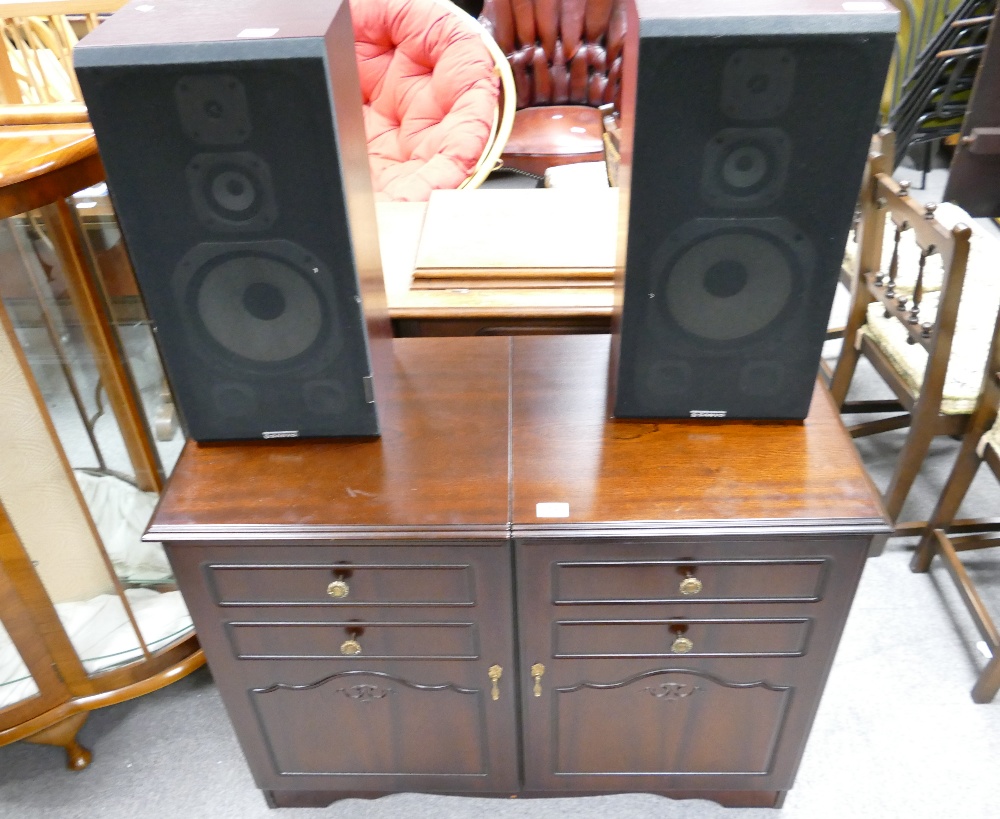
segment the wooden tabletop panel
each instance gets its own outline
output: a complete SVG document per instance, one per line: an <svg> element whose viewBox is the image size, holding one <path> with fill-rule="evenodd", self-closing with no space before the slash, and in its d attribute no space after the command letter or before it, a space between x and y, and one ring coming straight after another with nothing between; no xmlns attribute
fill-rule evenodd
<svg viewBox="0 0 1000 819"><path fill-rule="evenodd" d="M508 515L508 383L510 340L506 338L395 339L394 365L386 384L388 397L378 408L383 435L377 440L268 441L186 445L150 527L151 539L347 537L364 529L368 537L460 531L506 534Z"/></svg>
<svg viewBox="0 0 1000 819"><path fill-rule="evenodd" d="M884 516L875 492L824 388L817 386L809 417L802 423L764 422L608 420L606 407L608 336L516 337L513 343L513 523L515 532L539 528L675 529L679 526L766 529L778 525L804 528L838 526L848 531L887 532Z"/></svg>

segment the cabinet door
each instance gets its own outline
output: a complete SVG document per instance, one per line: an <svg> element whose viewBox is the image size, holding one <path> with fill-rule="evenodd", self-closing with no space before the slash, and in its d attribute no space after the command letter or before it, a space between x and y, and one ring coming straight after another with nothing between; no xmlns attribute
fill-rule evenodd
<svg viewBox="0 0 1000 819"><path fill-rule="evenodd" d="M864 559L864 541L809 540L707 541L517 540L516 551L526 791L544 791L777 792L790 788ZM773 579L771 597L759 575Z"/></svg>
<svg viewBox="0 0 1000 819"><path fill-rule="evenodd" d="M53 660L48 653L41 631L33 620L31 609L25 604L7 573L10 564L4 559L15 537L0 506L0 744L5 744L4 732L69 700L69 690L56 672Z"/></svg>
<svg viewBox="0 0 1000 819"><path fill-rule="evenodd" d="M514 725L513 668L508 672L511 680L498 679L497 700L492 700L489 670L480 663L413 663L364 661L306 666L301 663L260 665L253 673L258 682L246 691L255 719L255 727L268 750L276 777L312 780L312 788L323 789L330 779L348 780L352 790L381 789L391 779L394 789L493 791L516 789L516 751L509 743L514 733L507 728Z"/></svg>
<svg viewBox="0 0 1000 819"><path fill-rule="evenodd" d="M208 660L259 786L267 790L331 792L424 791L507 793L518 789L516 679L514 667L510 545L505 542L446 546L224 546L171 544L170 557L192 610Z"/></svg>

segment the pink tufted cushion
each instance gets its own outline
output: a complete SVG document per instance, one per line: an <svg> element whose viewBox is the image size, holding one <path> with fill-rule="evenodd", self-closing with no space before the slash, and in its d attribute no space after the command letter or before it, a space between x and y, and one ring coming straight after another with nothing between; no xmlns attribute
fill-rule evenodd
<svg viewBox="0 0 1000 819"><path fill-rule="evenodd" d="M426 201L433 189L456 188L473 171L488 142L498 105L499 83L489 51L477 33L437 0L351 0L356 53L364 106L364 120L372 178L377 200Z"/></svg>

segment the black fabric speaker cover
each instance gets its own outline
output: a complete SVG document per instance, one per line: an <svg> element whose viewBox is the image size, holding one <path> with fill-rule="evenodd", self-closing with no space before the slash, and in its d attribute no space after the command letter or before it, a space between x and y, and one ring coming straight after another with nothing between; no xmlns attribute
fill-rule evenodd
<svg viewBox="0 0 1000 819"><path fill-rule="evenodd" d="M375 400L379 365L389 338L348 0L254 0L244 3L168 0L127 6L77 46L76 64L114 201L178 406L189 435L198 440L367 435L378 434Z"/></svg>
<svg viewBox="0 0 1000 819"><path fill-rule="evenodd" d="M623 92L624 174L620 175L627 240L616 300L610 398L613 414L623 417L700 417L800 419L807 415L829 314L893 42L897 13L886 3L848 3L814 0L667 3L641 1L630 21Z"/></svg>

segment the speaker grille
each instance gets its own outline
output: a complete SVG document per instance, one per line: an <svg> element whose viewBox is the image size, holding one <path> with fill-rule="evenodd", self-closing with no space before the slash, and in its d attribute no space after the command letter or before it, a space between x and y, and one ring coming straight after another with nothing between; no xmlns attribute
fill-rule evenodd
<svg viewBox="0 0 1000 819"><path fill-rule="evenodd" d="M625 417L803 418L808 411L827 322L892 42L889 32L760 35L760 20L747 16L749 31L718 36L674 36L668 26L641 28L637 54L627 51L626 92L635 88L634 112L624 102L626 142L631 135L631 170L626 174L629 216L623 292L613 380L613 413Z"/></svg>
<svg viewBox="0 0 1000 819"><path fill-rule="evenodd" d="M375 222L369 177L346 169L345 138L354 164L366 161L360 94L333 112L330 85L351 91L349 83L333 79L323 57L267 57L268 49L283 46L263 42L239 43L240 60L83 68L81 77L119 215L179 408L192 438L199 440L258 438L274 430L308 436L373 435L379 430L369 388L371 369L356 257L358 247L377 260L373 224L360 225L347 208L349 199ZM201 50L194 44L171 47L169 57L197 61ZM345 12L341 35L351 37Z"/></svg>

